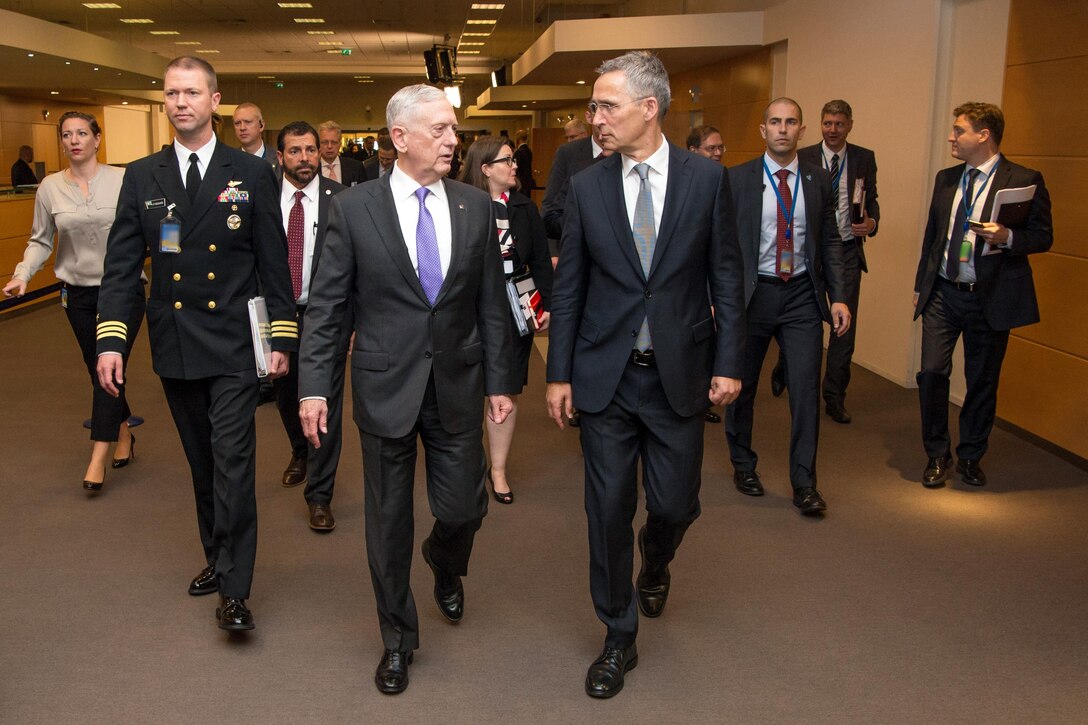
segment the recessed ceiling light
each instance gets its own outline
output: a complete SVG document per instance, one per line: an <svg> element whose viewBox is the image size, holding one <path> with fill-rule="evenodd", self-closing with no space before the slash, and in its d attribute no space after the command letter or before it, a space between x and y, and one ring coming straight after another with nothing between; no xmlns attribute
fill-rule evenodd
<svg viewBox="0 0 1088 725"><path fill-rule="evenodd" d="M498 21L494 19L468 19L465 24L472 25L493 25Z"/></svg>
<svg viewBox="0 0 1088 725"><path fill-rule="evenodd" d="M587 82L583 80L580 80L576 81L577 86L578 85L585 85L586 83Z"/></svg>
<svg viewBox="0 0 1088 725"><path fill-rule="evenodd" d="M459 51L457 55L480 55L482 51L476 50L467 50L463 51Z"/></svg>
<svg viewBox="0 0 1088 725"><path fill-rule="evenodd" d="M218 50L208 49L200 49L195 52L202 54L217 54L221 52Z"/></svg>
<svg viewBox="0 0 1088 725"><path fill-rule="evenodd" d="M368 75L354 75L353 78L356 79L369 79L372 77Z"/></svg>
<svg viewBox="0 0 1088 725"><path fill-rule="evenodd" d="M171 36L180 35L180 31L149 31L149 33L153 35L164 36Z"/></svg>
<svg viewBox="0 0 1088 725"><path fill-rule="evenodd" d="M467 42L463 41L459 43L459 47L468 47L479 46L483 46L486 44L483 42Z"/></svg>
<svg viewBox="0 0 1088 725"><path fill-rule="evenodd" d="M311 8L313 7L312 3L306 2L278 2L278 7L287 9L292 8Z"/></svg>
<svg viewBox="0 0 1088 725"><path fill-rule="evenodd" d="M363 80L359 80L356 82L363 84L370 84L374 83L374 81L370 79L361 79Z"/></svg>
<svg viewBox="0 0 1088 725"><path fill-rule="evenodd" d="M330 41L319 41L316 45L323 46L341 46L344 44L340 41L332 40Z"/></svg>
<svg viewBox="0 0 1088 725"><path fill-rule="evenodd" d="M256 79L275 79L275 75L260 75L256 77L258 78Z"/></svg>
<svg viewBox="0 0 1088 725"><path fill-rule="evenodd" d="M129 102L127 101L122 101L122 105L129 105Z"/></svg>
<svg viewBox="0 0 1088 725"><path fill-rule="evenodd" d="M335 34L335 31L323 30L310 30L305 32L309 35L331 35Z"/></svg>
<svg viewBox="0 0 1088 725"><path fill-rule="evenodd" d="M503 10L505 6L503 3L472 3L470 10Z"/></svg>
<svg viewBox="0 0 1088 725"><path fill-rule="evenodd" d="M176 41L174 45L190 46L194 46L203 44L199 41Z"/></svg>
<svg viewBox="0 0 1088 725"><path fill-rule="evenodd" d="M305 24L321 24L325 23L325 20L321 18L294 18L294 23Z"/></svg>
<svg viewBox="0 0 1088 725"><path fill-rule="evenodd" d="M50 91L50 94L53 95L59 95L59 91Z"/></svg>
<svg viewBox="0 0 1088 725"><path fill-rule="evenodd" d="M32 52L31 52L27 54L27 57L33 58L36 55Z"/></svg>
<svg viewBox="0 0 1088 725"><path fill-rule="evenodd" d="M87 3L82 3L83 6L92 9L120 9L121 5L110 2L89 2Z"/></svg>
<svg viewBox="0 0 1088 725"><path fill-rule="evenodd" d="M488 37L491 35L491 31L487 32L463 32L461 37Z"/></svg>
<svg viewBox="0 0 1088 725"><path fill-rule="evenodd" d="M71 61L65 61L65 65L71 65Z"/></svg>
<svg viewBox="0 0 1088 725"><path fill-rule="evenodd" d="M151 19L147 18L121 18L120 22L127 24L152 24L155 22Z"/></svg>
<svg viewBox="0 0 1088 725"><path fill-rule="evenodd" d="M98 71L99 69L99 67L93 67L92 71Z"/></svg>

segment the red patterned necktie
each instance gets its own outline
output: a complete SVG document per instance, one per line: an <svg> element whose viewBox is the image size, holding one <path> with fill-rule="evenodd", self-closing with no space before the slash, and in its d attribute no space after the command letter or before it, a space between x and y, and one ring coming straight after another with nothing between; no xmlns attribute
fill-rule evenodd
<svg viewBox="0 0 1088 725"><path fill-rule="evenodd" d="M305 242L304 230L305 222L304 210L301 201L304 193L300 190L294 193L295 201L289 215L287 235L288 239L288 259L293 288L293 293L296 300L301 296L302 284L303 255Z"/></svg>
<svg viewBox="0 0 1088 725"><path fill-rule="evenodd" d="M777 213L776 260L777 275L786 282L791 278L793 268L792 257L792 236L787 219L786 211L792 208L792 196L787 181L789 173L788 169L781 169L775 173L779 180L778 186L780 197Z"/></svg>

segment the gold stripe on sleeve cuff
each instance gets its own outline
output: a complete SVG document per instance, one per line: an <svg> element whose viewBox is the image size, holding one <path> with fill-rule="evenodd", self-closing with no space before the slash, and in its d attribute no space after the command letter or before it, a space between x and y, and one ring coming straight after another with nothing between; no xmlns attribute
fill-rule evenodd
<svg viewBox="0 0 1088 725"><path fill-rule="evenodd" d="M116 321L107 321L98 324L96 338L100 340L109 337L117 337L123 340L127 340L127 326L124 322Z"/></svg>
<svg viewBox="0 0 1088 725"><path fill-rule="evenodd" d="M295 338L296 340L299 336L298 331L298 323L295 321L275 320L271 322L271 337Z"/></svg>

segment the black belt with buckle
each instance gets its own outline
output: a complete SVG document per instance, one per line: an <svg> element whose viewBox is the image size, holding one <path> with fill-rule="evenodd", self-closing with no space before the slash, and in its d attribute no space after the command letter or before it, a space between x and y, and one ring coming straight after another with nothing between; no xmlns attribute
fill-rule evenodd
<svg viewBox="0 0 1088 725"><path fill-rule="evenodd" d="M941 277L937 277L940 281L960 291L974 293L977 289L977 283L971 282L973 283L954 282Z"/></svg>
<svg viewBox="0 0 1088 725"><path fill-rule="evenodd" d="M636 365L643 367L656 367L656 360L653 350L648 350L644 353L634 348L631 355L631 362Z"/></svg>

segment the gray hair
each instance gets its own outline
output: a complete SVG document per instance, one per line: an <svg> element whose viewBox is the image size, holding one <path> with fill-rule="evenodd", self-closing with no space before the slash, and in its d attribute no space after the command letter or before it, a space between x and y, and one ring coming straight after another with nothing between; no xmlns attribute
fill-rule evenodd
<svg viewBox="0 0 1088 725"><path fill-rule="evenodd" d="M445 93L436 87L425 84L418 84L405 87L396 92L389 100L386 110L386 123L389 128L396 126L405 126L414 118L418 105L446 99Z"/></svg>
<svg viewBox="0 0 1088 725"><path fill-rule="evenodd" d="M606 61L595 70L599 75L619 71L624 73L626 89L635 98L655 97L659 106L658 119L663 119L671 103L671 93L667 71L659 58L649 51L629 51L623 55Z"/></svg>

